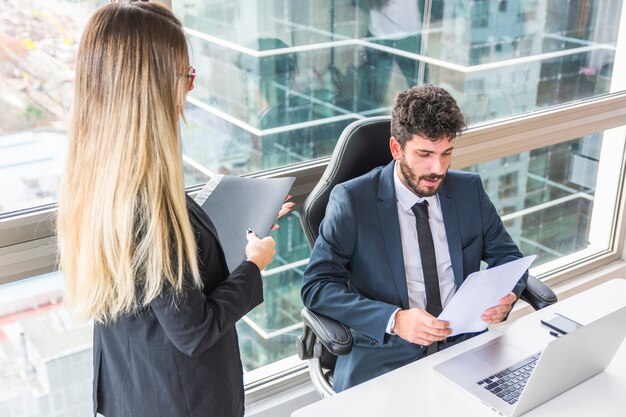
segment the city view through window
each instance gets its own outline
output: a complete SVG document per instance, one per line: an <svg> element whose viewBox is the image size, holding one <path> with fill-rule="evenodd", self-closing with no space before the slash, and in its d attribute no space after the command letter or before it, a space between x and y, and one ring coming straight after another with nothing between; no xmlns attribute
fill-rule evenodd
<svg viewBox="0 0 626 417"><path fill-rule="evenodd" d="M467 1L421 0L414 2L347 0L238 0L227 2L212 0L173 0L172 7L187 29L192 63L197 68L196 86L187 99L186 124L181 125L186 185L191 187L205 183L213 174L247 175L329 156L343 128L356 119L389 114L395 93L415 84L432 83L450 90L473 127L610 92L622 0L578 1L573 0ZM74 59L81 30L91 12L107 1L55 0L0 0L0 219L19 215L23 211L57 202L58 182L64 159L67 117L72 100ZM71 322L62 307L61 278L57 272L0 286L0 416L83 416L91 413L91 325ZM592 134L464 168L480 173L485 187L512 236L525 254L538 254L537 266L588 247L598 178L607 131ZM237 324L246 376L295 354L295 338L300 334L301 277L310 252L296 211L280 220L281 229L273 233L279 253L264 274L264 302Z"/></svg>

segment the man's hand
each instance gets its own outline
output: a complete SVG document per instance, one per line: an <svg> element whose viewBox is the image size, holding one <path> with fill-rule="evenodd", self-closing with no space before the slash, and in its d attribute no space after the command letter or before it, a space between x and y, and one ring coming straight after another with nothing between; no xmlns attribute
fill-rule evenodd
<svg viewBox="0 0 626 417"><path fill-rule="evenodd" d="M485 322L491 324L499 323L503 321L511 310L513 303L517 300L517 296L511 292L505 297L500 300L498 305L487 309L480 318Z"/></svg>
<svg viewBox="0 0 626 417"><path fill-rule="evenodd" d="M424 310L416 308L398 311L395 320L395 325L392 331L402 338L410 342L424 346L428 346L434 342L443 340L452 332L449 328L449 323L444 321L440 321Z"/></svg>

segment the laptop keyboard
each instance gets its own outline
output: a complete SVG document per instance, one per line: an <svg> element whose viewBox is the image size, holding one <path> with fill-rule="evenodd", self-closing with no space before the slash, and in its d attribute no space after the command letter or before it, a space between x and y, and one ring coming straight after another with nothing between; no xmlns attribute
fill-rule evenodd
<svg viewBox="0 0 626 417"><path fill-rule="evenodd" d="M510 404L515 404L524 388L528 379L530 376L541 353L538 353L514 365L477 382L478 385L482 386L490 392Z"/></svg>

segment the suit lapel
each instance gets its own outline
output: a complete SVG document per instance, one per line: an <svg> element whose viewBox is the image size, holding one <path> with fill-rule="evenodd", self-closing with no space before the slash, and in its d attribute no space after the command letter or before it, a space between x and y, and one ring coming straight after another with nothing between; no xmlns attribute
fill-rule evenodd
<svg viewBox="0 0 626 417"><path fill-rule="evenodd" d="M396 199L393 177L394 161L393 161L385 167L381 173L378 194L379 201L377 207L383 235L383 240L388 258L394 281L404 309L409 308L407 287L401 243L401 238Z"/></svg>
<svg viewBox="0 0 626 417"><path fill-rule="evenodd" d="M459 288L463 281L462 254L462 248L458 222L457 212L454 199L448 197L448 191L444 180L438 193L443 215L444 223L450 256L456 284L457 288Z"/></svg>

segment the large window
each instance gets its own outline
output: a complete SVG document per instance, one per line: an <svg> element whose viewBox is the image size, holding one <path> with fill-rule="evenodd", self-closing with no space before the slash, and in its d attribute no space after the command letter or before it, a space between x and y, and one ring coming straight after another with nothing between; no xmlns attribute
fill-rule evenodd
<svg viewBox="0 0 626 417"><path fill-rule="evenodd" d="M82 29L91 12L106 0L73 1L1 0L0 6L0 99L0 214L17 211L56 202L58 197L58 182L63 163L66 140L66 125L72 92L75 54Z"/></svg>
<svg viewBox="0 0 626 417"><path fill-rule="evenodd" d="M418 2L414 8L396 6L396 2L312 1L187 1L173 1L174 8L188 29L193 61L198 68L198 83L189 100L187 126L183 127L187 184L202 184L212 173L247 174L328 156L342 128L355 119L388 113L394 93L425 81L449 88L474 125L609 92L612 77L622 1L610 0L595 3L550 1L502 2ZM71 101L73 62L79 33L89 12L105 1L4 1L2 16L0 84L3 89L0 122L0 214L56 202L59 171L62 167L67 113Z"/></svg>
<svg viewBox="0 0 626 417"><path fill-rule="evenodd" d="M539 254L531 273L549 279L585 264L611 261L620 248L617 228L625 212L619 205L624 186L626 106L626 33L621 0L587 2L563 0L492 1L394 0L172 0L172 6L186 28L197 77L186 107L187 123L182 126L185 181L191 193L216 173L236 175L295 175L294 200L300 204L317 181L342 129L356 119L389 114L395 93L415 84L432 83L450 90L471 122L470 130L457 142L453 168L480 172L486 189L512 236L525 254ZM69 322L63 311L60 278L56 271L53 222L59 175L64 159L66 119L71 100L74 57L79 36L88 15L106 0L0 0L0 313L0 416L85 415L90 404L74 400L90 395L80 390L90 390L90 327ZM264 302L237 324L246 383L255 385L303 365L295 357L295 338L300 334L300 279L308 261L309 251L297 211L281 219L276 237L278 254L264 274ZM44 334L55 344L45 347Z"/></svg>
<svg viewBox="0 0 626 417"><path fill-rule="evenodd" d="M208 172L247 174L304 162L329 155L342 129L353 120L389 113L394 93L424 81L440 85L451 91L474 127L609 93L613 70L622 2L614 1L591 7L579 2L449 2L406 2L302 1L172 2L186 26L192 48L192 60L197 64L199 84L189 97L188 124L184 132L186 155ZM553 145L534 144L519 154L513 147L504 158L486 159L479 165L459 164L459 168L479 171L509 230L524 252L540 255L535 266L554 267L567 255L609 250L613 222L594 223L593 218L610 218L615 206L618 186L611 187L612 205L604 205L603 215L594 200L601 149L608 149L602 164L619 178L622 164L608 155L623 155L623 135L613 133L611 144L602 148L604 131L576 139L575 133ZM246 369L252 371L294 353L294 340L299 331L299 281L308 256L307 246L295 220L287 228L290 232L277 236L279 249L298 247L287 259L280 259L267 271L266 302L239 323ZM610 5L616 13L604 12ZM504 140L496 145L507 148Z"/></svg>
<svg viewBox="0 0 626 417"><path fill-rule="evenodd" d="M468 167L467 170L480 173L486 190L494 203L507 229L524 254L537 254L538 258L533 265L533 272L539 272L559 268L570 263L576 258L583 259L583 254L592 255L610 248L610 236L614 225L612 219L618 196L619 181L623 168L624 140L624 129L620 128L594 133L571 140Z"/></svg>
<svg viewBox="0 0 626 417"><path fill-rule="evenodd" d="M285 0L224 2L188 0L172 3L188 30L194 61L199 69L198 86L190 96L190 122L186 132L187 155L212 172L244 174L301 162L329 155L340 132L350 122L367 116L388 114L394 94L410 86L426 82L440 85L451 91L474 125L608 92L614 63L621 5L617 0L594 3L553 1L482 1L466 2L332 1Z"/></svg>

